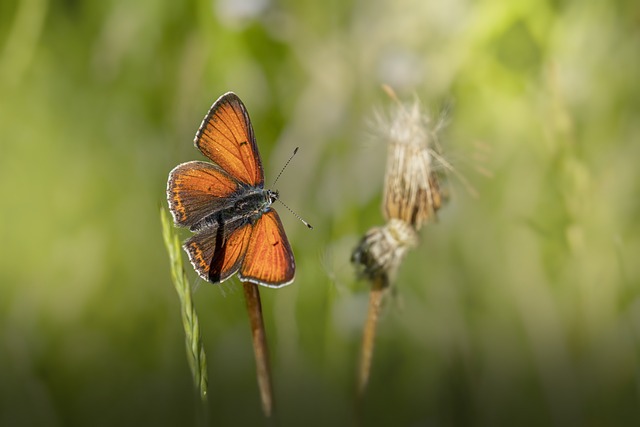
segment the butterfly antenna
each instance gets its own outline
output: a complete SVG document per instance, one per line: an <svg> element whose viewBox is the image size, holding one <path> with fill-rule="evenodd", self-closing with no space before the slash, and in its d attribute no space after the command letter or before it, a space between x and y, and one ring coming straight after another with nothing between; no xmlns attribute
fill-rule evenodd
<svg viewBox="0 0 640 427"><path fill-rule="evenodd" d="M292 214L310 229L313 229L313 227L299 215L290 208L283 202L278 198L276 199ZM299 148L300 147L296 147L293 152L292 154L285 164L280 172L277 176L273 184L274 186L290 162L297 152Z"/></svg>
<svg viewBox="0 0 640 427"><path fill-rule="evenodd" d="M297 152L299 148L300 147L296 147L293 152L293 153L285 164L280 172L277 176L275 180L272 185L275 185L278 180L290 162Z"/></svg>
<svg viewBox="0 0 640 427"><path fill-rule="evenodd" d="M313 227L299 215L278 198L277 201L278 201L291 213L304 224L310 229L313 229Z"/></svg>

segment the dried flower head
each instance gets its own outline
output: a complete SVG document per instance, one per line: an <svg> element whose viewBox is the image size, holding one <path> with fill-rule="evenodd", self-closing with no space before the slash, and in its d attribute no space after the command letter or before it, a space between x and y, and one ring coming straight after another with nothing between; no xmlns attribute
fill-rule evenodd
<svg viewBox="0 0 640 427"><path fill-rule="evenodd" d="M416 101L411 106L398 102L389 119L380 121L380 129L388 143L388 155L383 198L383 212L387 220L397 218L409 224L418 230L427 222L434 219L442 204L442 199L435 167L439 158L436 151L437 143L437 129L433 129L430 118L421 112L420 104Z"/></svg>
<svg viewBox="0 0 640 427"><path fill-rule="evenodd" d="M386 225L369 230L352 253L351 260L355 265L360 277L365 277L371 280L383 278L386 285L391 280L408 249L417 245L419 229L429 221L435 220L436 214L443 202L436 167L443 162L437 151L437 133L439 126L434 126L429 117L423 113L420 103L416 101L411 105L401 103L390 88L384 88L396 103L388 117L378 116L378 132L389 147L383 194L382 212L386 220Z"/></svg>
<svg viewBox="0 0 640 427"><path fill-rule="evenodd" d="M412 226L398 219L392 219L382 227L374 227L365 234L352 254L351 261L356 265L358 276L370 280L381 279L385 286L389 284L408 249L416 246L418 242L418 235Z"/></svg>

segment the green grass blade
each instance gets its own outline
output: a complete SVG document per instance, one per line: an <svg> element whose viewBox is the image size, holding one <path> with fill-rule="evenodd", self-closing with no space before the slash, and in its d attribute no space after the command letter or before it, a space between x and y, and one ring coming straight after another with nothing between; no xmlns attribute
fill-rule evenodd
<svg viewBox="0 0 640 427"><path fill-rule="evenodd" d="M206 358L201 339L198 318L192 300L191 287L185 273L183 265L180 241L165 208L161 208L160 213L164 243L169 255L172 280L180 301L182 320L185 333L185 337L187 358L192 374L195 386L199 391L202 400L206 402L208 381Z"/></svg>

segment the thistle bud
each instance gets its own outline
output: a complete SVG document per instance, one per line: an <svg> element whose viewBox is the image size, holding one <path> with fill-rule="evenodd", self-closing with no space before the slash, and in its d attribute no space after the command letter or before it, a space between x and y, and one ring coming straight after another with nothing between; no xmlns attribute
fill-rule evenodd
<svg viewBox="0 0 640 427"><path fill-rule="evenodd" d="M394 275L408 249L416 246L418 242L418 236L413 227L398 219L392 219L382 227L374 227L365 234L352 254L351 260L357 269L358 276L371 280L382 279L385 287Z"/></svg>

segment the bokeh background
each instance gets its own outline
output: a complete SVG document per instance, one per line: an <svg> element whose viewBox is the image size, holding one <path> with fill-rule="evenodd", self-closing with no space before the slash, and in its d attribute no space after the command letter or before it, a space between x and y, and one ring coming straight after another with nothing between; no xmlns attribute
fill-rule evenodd
<svg viewBox="0 0 640 427"><path fill-rule="evenodd" d="M219 95L233 89L244 101L252 117L269 184L297 145L302 148L277 184L284 201L316 227L311 232L283 209L279 209L297 258L297 280L287 288L262 292L271 350L279 421L283 425L351 425L356 422L354 395L358 351L368 297L366 283L356 281L349 261L350 251L367 228L382 223L380 204L386 148L371 121L394 104L380 88L387 83L407 102L418 98L434 118L449 105L448 125L440 135L443 154L475 191L450 172L447 187L451 197L436 223L423 228L421 246L409 254L383 311L369 391L362 407L364 425L638 425L640 412L640 7L637 1L528 1L334 0L315 2L261 0L153 1L11 0L0 3L0 420L1 426L131 425L254 425L262 423L248 323L239 282L214 286L192 279L209 369L209 398L206 410L200 409L186 360L178 300L171 282L159 219L168 172L180 162L202 158L191 142L205 112Z"/></svg>

